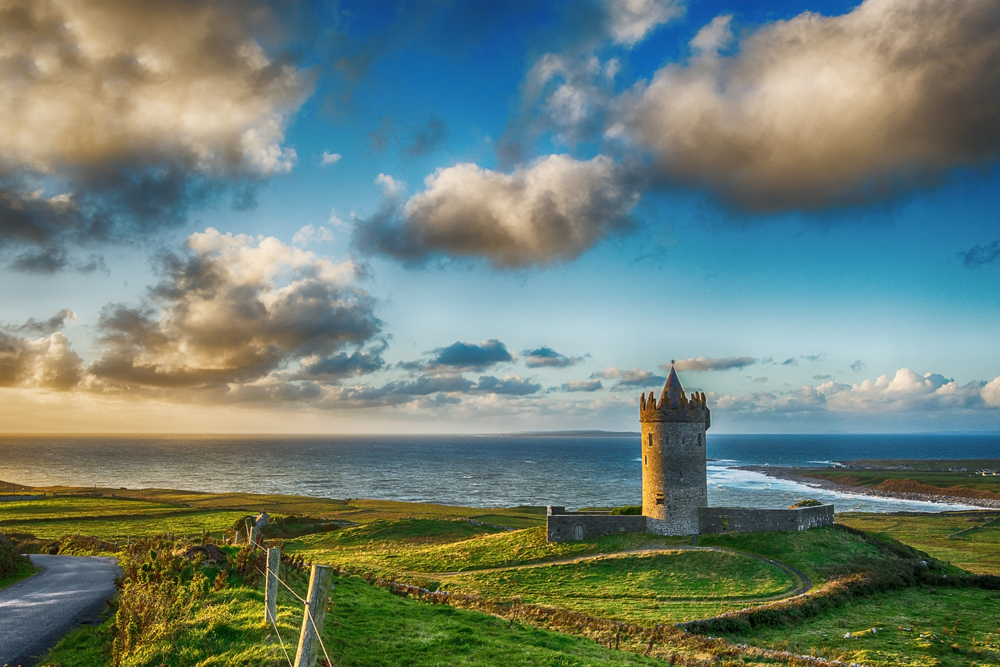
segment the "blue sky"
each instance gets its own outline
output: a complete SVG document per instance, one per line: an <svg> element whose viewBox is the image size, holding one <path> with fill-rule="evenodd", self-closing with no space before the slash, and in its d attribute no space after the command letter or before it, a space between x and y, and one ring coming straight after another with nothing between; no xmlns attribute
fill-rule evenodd
<svg viewBox="0 0 1000 667"><path fill-rule="evenodd" d="M721 2L626 0L578 3L192 3L166 8L153 3L62 3L15 5L2 19L9 35L0 98L4 106L0 210L0 429L10 432L90 431L481 432L579 428L636 430L638 395L661 387L672 358L686 387L707 392L719 432L998 430L1000 422L1000 362L995 343L1000 317L1000 190L998 186L1000 12L992 2Z"/></svg>

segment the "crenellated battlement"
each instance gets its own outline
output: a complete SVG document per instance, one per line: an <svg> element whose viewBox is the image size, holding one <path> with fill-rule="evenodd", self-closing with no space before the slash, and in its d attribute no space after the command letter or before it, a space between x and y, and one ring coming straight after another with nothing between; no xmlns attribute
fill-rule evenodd
<svg viewBox="0 0 1000 667"><path fill-rule="evenodd" d="M683 389L675 372L672 367L670 373L658 401L655 392L643 393L640 400L640 421L672 421L703 422L710 426L710 412L705 394L701 392L693 392L689 397Z"/></svg>

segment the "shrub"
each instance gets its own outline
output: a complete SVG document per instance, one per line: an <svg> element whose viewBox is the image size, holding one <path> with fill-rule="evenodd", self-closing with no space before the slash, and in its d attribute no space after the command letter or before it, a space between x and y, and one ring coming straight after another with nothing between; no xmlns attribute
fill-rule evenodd
<svg viewBox="0 0 1000 667"><path fill-rule="evenodd" d="M825 504L821 502L814 499L806 499L789 506L789 509L796 509L800 508L820 506Z"/></svg>
<svg viewBox="0 0 1000 667"><path fill-rule="evenodd" d="M642 506L625 506L613 509L611 512L612 515L642 515Z"/></svg>
<svg viewBox="0 0 1000 667"><path fill-rule="evenodd" d="M5 577L14 573L27 560L25 556L21 555L20 550L13 540L5 535L0 534L0 577Z"/></svg>

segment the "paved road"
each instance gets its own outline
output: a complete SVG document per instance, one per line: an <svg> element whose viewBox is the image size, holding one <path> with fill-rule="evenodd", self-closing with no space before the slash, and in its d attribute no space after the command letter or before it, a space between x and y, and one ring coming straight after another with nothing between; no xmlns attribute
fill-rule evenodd
<svg viewBox="0 0 1000 667"><path fill-rule="evenodd" d="M43 555L31 555L31 559L42 571L0 591L0 665L34 665L35 657L49 649L54 643L79 622L98 613L109 597L115 593L114 579L120 573L114 558Z"/></svg>

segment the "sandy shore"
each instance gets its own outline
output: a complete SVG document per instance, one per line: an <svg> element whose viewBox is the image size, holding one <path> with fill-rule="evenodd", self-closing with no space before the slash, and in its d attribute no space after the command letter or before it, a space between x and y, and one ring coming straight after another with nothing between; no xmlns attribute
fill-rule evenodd
<svg viewBox="0 0 1000 667"><path fill-rule="evenodd" d="M831 491L850 494L885 498L889 498L937 503L961 504L992 509L1000 509L1000 501L993 499L985 499L940 495L888 491L861 486L848 486L817 478L803 475L801 468L794 468L767 466L742 466L737 469L761 473L771 477L793 481Z"/></svg>

